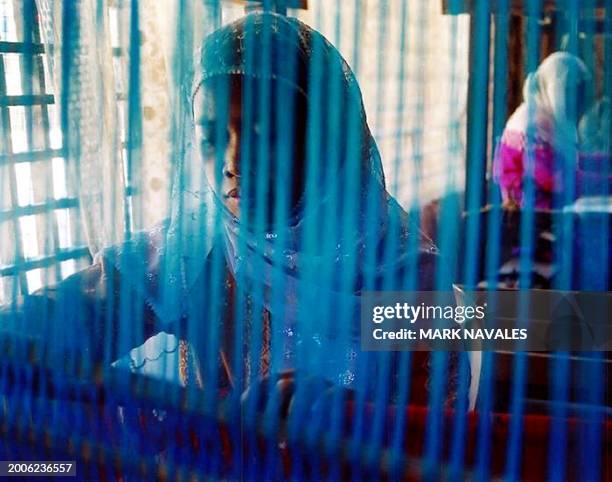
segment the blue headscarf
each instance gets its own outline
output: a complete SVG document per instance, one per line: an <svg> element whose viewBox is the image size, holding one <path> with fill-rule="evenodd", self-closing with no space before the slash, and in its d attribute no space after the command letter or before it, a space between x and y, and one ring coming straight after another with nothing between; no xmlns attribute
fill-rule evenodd
<svg viewBox="0 0 612 482"><path fill-rule="evenodd" d="M194 142L188 139L186 153L177 165L172 214L165 235L148 236L148 255L145 259L145 296L163 323L171 326L187 316L189 303L198 296L199 282L213 246L221 246L225 263L238 284L248 293L252 293L271 314L273 329L283 334L308 333L308 339L295 342L324 348L329 359L334 351L345 361L345 352L356 343L361 291L377 289L401 290L406 288L406 270L416 270L417 289L434 289L436 247L409 220L408 215L387 192L378 149L369 129L360 89L353 73L338 51L320 34L298 20L270 13L257 13L248 15L212 33L205 41L197 57L191 100L207 80L236 75L255 82L276 81L289 86L308 100L308 128L311 141L307 163L318 163L318 174L292 212L290 223L261 231L232 216L215 193L204 173L202 162ZM326 124L334 118L343 131L330 133ZM345 326L345 335L336 335L330 327ZM345 373L346 368L332 360L337 371Z"/></svg>

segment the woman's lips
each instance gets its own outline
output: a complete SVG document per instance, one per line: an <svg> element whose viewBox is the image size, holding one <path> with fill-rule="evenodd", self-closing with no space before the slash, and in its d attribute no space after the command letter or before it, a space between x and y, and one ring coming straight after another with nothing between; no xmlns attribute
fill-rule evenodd
<svg viewBox="0 0 612 482"><path fill-rule="evenodd" d="M239 199L239 191L237 188L233 188L224 195L225 198L228 199L232 198L235 199Z"/></svg>

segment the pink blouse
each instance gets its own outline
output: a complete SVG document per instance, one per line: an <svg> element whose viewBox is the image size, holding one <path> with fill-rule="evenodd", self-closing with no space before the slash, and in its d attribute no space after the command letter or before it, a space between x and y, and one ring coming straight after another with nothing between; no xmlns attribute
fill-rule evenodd
<svg viewBox="0 0 612 482"><path fill-rule="evenodd" d="M494 161L495 178L500 186L504 203L511 203L523 207L523 185L526 168L526 139L524 133L512 130L505 130L496 151ZM534 163L533 174L535 185L535 208L540 209L550 209L552 205L552 193L561 189L559 173L555 173L554 164L554 150L550 144L541 140L537 140L533 146Z"/></svg>

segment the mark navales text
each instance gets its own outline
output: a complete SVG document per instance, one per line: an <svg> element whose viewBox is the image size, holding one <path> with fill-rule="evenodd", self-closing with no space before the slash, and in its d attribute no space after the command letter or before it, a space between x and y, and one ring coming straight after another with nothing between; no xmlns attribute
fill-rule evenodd
<svg viewBox="0 0 612 482"><path fill-rule="evenodd" d="M381 328L375 328L372 333L374 339L378 340L382 340L386 339L391 340L522 340L527 339L527 329L475 328L429 328L411 329L405 328L398 330L390 331L386 331Z"/></svg>

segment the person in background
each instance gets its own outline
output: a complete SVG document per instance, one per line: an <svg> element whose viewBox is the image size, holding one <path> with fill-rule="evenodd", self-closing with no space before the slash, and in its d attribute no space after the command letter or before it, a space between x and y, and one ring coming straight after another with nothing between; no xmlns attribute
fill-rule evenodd
<svg viewBox="0 0 612 482"><path fill-rule="evenodd" d="M561 277L562 267L573 264L571 286L577 289L583 286L578 274L585 261L574 254L587 252L602 253L601 249L593 247L590 239L579 231L571 239L574 255L563 252L562 232L556 223L559 219L553 212L576 213L576 206L584 204L602 210L602 204L609 206L610 178L608 174L609 150L606 155L609 121L609 104L602 100L589 110L585 95L592 75L583 62L575 56L564 52L556 52L545 59L534 73L528 75L523 88L524 101L508 120L496 150L493 163L494 177L500 188L503 202L503 241L501 265L498 274L498 286L505 288L517 288L521 271L521 254L525 242L522 238L521 225L521 212L535 208L533 223L533 245L529 247L530 264L529 288L552 288L561 278L567 283L567 271ZM533 197L528 197L526 187L528 178L533 182ZM584 222L575 217L574 223Z"/></svg>
<svg viewBox="0 0 612 482"><path fill-rule="evenodd" d="M539 209L551 209L555 206L554 197L563 190L563 165L577 165L579 145L578 121L585 112L585 88L592 76L585 64L576 56L563 52L555 52L545 59L534 73L528 75L523 88L523 102L512 115L507 122L494 156L494 178L500 187L504 206L508 208L525 208L525 178L532 175L535 187L534 208Z"/></svg>

